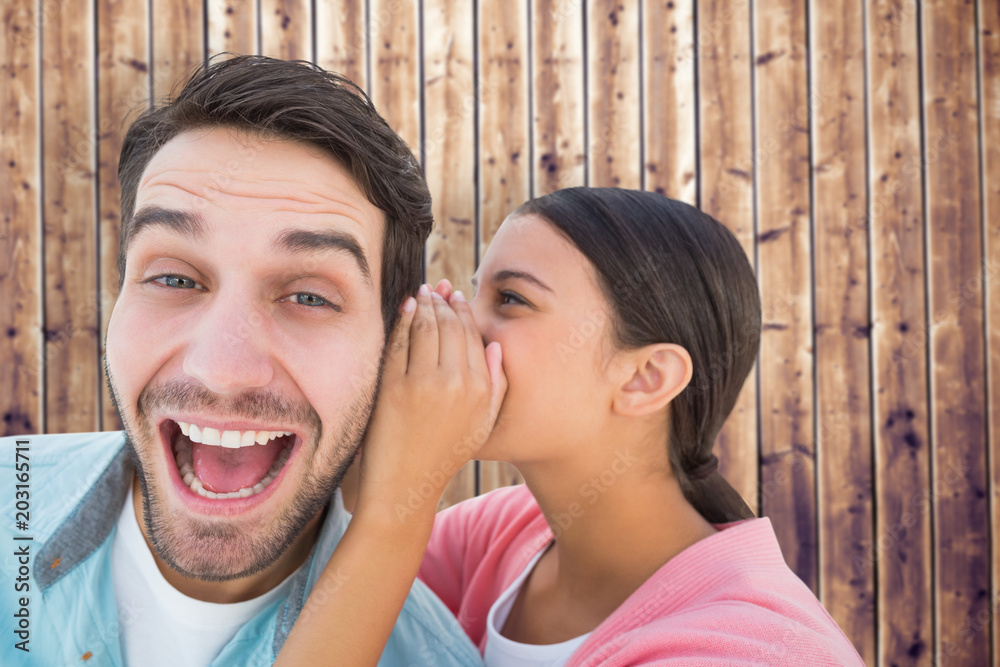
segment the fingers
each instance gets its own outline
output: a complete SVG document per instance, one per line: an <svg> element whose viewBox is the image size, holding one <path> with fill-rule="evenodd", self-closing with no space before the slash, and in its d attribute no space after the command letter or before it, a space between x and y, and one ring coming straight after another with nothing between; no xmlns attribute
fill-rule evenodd
<svg viewBox="0 0 1000 667"><path fill-rule="evenodd" d="M431 372L438 367L439 341L437 318L432 301L431 293L427 285L421 285L416 298L416 309L410 330L410 354L406 373L423 372Z"/></svg>
<svg viewBox="0 0 1000 667"><path fill-rule="evenodd" d="M465 328L452 307L437 291L431 294L437 322L439 341L438 366L444 369L464 371L468 365L466 351Z"/></svg>
<svg viewBox="0 0 1000 667"><path fill-rule="evenodd" d="M401 313L389 341L389 347L383 372L386 376L393 375L397 376L404 375L407 369L409 354L411 325L416 311L416 300L412 297L408 297L401 307Z"/></svg>
<svg viewBox="0 0 1000 667"><path fill-rule="evenodd" d="M465 335L465 346L467 354L467 362L470 369L476 374L487 375L487 370L482 341L482 337L476 324L470 306L461 291L454 291L450 302L458 317L463 327Z"/></svg>
<svg viewBox="0 0 1000 667"><path fill-rule="evenodd" d="M490 428L496 427L496 420L499 414L508 386L506 377L502 365L502 351L499 343L495 341L488 344L485 350L485 361L489 370L491 390L490 397Z"/></svg>
<svg viewBox="0 0 1000 667"><path fill-rule="evenodd" d="M434 291L441 295L448 302L453 292L453 287L448 279L442 279L435 288Z"/></svg>

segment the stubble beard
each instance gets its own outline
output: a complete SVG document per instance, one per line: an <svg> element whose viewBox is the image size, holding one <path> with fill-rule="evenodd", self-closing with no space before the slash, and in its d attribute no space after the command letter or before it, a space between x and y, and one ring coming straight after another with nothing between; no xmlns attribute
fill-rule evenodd
<svg viewBox="0 0 1000 667"><path fill-rule="evenodd" d="M182 510L170 510L165 499L171 482L149 472L158 469L155 460L160 444L156 426L149 423L147 416L153 408L184 408L217 406L218 399L203 389L176 383L143 389L137 402L136 424L120 410L121 402L107 367L108 387L125 431L126 441L142 491L144 524L151 547L164 562L183 576L209 582L220 582L244 578L264 571L280 557L309 523L327 505L351 464L364 436L374 408L379 378L374 378L368 388L361 391L345 412L339 430L329 442L324 442L320 417L310 405L295 409L274 394L261 392L247 393L232 402L227 414L266 422L294 412L299 416L298 423L310 424L312 442L303 442L293 461L298 467L299 481L284 477L281 486L296 485L295 494L280 507L270 508L261 521L248 521L193 516Z"/></svg>

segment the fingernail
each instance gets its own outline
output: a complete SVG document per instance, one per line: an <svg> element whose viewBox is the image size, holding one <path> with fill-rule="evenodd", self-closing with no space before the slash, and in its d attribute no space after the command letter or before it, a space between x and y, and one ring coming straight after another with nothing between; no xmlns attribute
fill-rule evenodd
<svg viewBox="0 0 1000 667"><path fill-rule="evenodd" d="M458 290L457 290L452 293L452 297L456 300L461 302L465 302L466 300L462 291Z"/></svg>
<svg viewBox="0 0 1000 667"><path fill-rule="evenodd" d="M438 300L443 300L443 298L438 292L434 291L435 292L431 292L432 299L433 298L434 298Z"/></svg>
<svg viewBox="0 0 1000 667"><path fill-rule="evenodd" d="M406 299L403 305L403 312L412 312L416 307L416 300L411 296Z"/></svg>
<svg viewBox="0 0 1000 667"><path fill-rule="evenodd" d="M419 294L423 296L428 296L430 293L430 289L428 285L426 284L422 284L419 289Z"/></svg>

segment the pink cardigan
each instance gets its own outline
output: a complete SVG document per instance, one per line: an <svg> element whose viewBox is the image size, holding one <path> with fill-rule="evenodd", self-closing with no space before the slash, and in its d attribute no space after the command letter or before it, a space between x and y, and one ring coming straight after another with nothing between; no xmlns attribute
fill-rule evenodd
<svg viewBox="0 0 1000 667"><path fill-rule="evenodd" d="M727 666L734 665L864 666L855 649L809 589L785 564L768 518L757 518L719 526L720 532L693 545L666 563L591 634L565 667L601 665ZM529 490L522 485L499 489L453 506L438 515L419 577L442 599L483 653L486 642L485 622L491 605L553 536Z"/></svg>

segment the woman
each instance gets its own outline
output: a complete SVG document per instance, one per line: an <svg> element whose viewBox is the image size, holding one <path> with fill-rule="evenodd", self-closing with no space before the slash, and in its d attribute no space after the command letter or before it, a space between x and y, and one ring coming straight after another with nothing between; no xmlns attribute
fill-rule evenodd
<svg viewBox="0 0 1000 667"><path fill-rule="evenodd" d="M768 519L757 519L718 472L711 446L756 359L760 330L760 303L753 272L738 242L719 222L689 206L651 193L613 189L574 188L529 201L504 221L473 280L478 290L471 306L446 284L407 303L389 355L382 391L365 447L355 519L323 576L350 573L336 601L296 625L280 657L298 662L336 657L338 664L374 664L415 572L453 611L489 665L704 665L761 664L862 665L856 651L809 590L785 565ZM434 516L434 507L446 482L488 432L484 425L502 397L502 407L477 458L512 462L527 482L471 499ZM413 502L413 489L434 487L426 503Z"/></svg>

